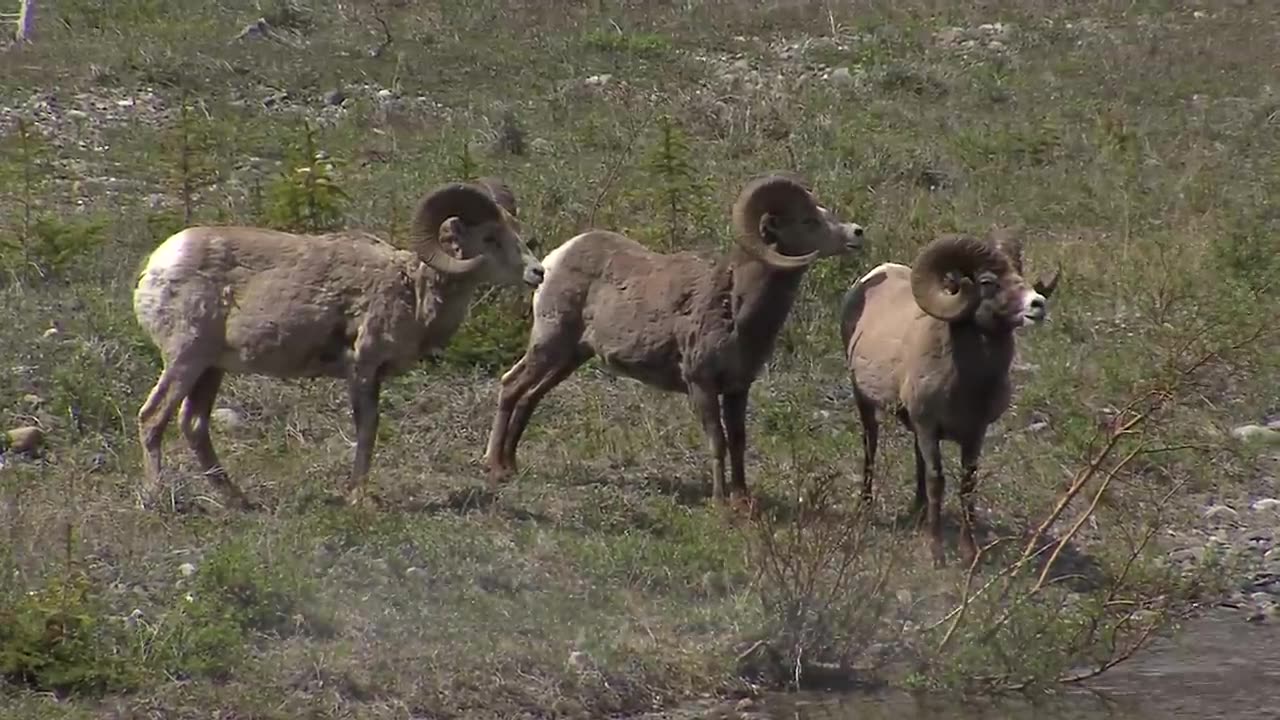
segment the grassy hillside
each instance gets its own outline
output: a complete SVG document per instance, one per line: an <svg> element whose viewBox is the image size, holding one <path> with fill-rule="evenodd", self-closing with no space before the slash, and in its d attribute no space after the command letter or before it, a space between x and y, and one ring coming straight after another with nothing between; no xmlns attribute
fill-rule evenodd
<svg viewBox="0 0 1280 720"><path fill-rule="evenodd" d="M1277 414L1280 151L1280 9L1267 2L1041 1L508 2L62 0L40 10L33 44L0 48L0 429L40 426L47 441L35 458L10 450L0 471L0 715L19 717L598 717L660 709L706 693L730 699L772 688L872 680L954 691L1047 686L1106 665L1195 605L1280 567L1274 535L1279 459L1263 441L1240 442L1230 430ZM386 386L374 475L382 505L349 509L324 502L348 470L353 433L341 385L239 376L225 383L214 441L231 474L266 509L245 515L220 509L175 431L166 445L174 492L164 509L140 510L135 497L142 473L133 417L159 371L159 357L133 321L129 292L148 250L185 223L237 222L296 229L360 227L402 243L412 203L436 182L497 173L516 189L526 230L544 253L589 225L627 232L656 248L726 249L729 205L747 177L772 168L801 171L828 205L869 229L865 253L811 268L774 360L752 391L747 479L762 503L758 520L721 513L702 496L710 459L687 401L585 367L543 401L521 447L522 475L495 495L484 492L481 459L501 374L520 354L528 325L526 292L488 291L445 356ZM844 288L880 261L908 262L938 232L983 232L996 221L1025 227L1028 272L1064 269L1048 325L1021 335L1015 405L990 432L978 494L987 551L975 572L953 563L932 570L924 540L896 523L912 496L909 438L886 424L874 518L855 513L862 449L833 317ZM954 526L956 450L948 445L947 521ZM1078 493L1059 517L1050 513L1074 482Z"/></svg>

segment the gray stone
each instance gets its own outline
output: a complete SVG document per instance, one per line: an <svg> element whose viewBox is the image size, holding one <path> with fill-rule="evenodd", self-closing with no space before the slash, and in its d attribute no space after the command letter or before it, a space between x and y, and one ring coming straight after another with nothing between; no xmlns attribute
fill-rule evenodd
<svg viewBox="0 0 1280 720"><path fill-rule="evenodd" d="M1224 505L1214 505L1206 509L1203 516L1207 519L1213 518L1221 516L1234 517L1238 515L1236 511L1228 506Z"/></svg>
<svg viewBox="0 0 1280 720"><path fill-rule="evenodd" d="M231 429L236 429L245 425L245 419L243 415L233 408L216 408L211 415L212 420L218 425L224 428Z"/></svg>
<svg viewBox="0 0 1280 720"><path fill-rule="evenodd" d="M830 72L830 81L834 84L842 86L848 86L853 84L854 79L850 70L846 67L838 67Z"/></svg>
<svg viewBox="0 0 1280 720"><path fill-rule="evenodd" d="M1249 442L1253 441L1268 442L1275 442L1280 441L1280 429L1275 429L1268 426L1253 424L1238 426L1231 431L1231 435L1238 440Z"/></svg>
<svg viewBox="0 0 1280 720"><path fill-rule="evenodd" d="M1254 501L1250 507L1256 511L1265 511L1280 512L1280 499L1272 498L1265 498Z"/></svg>
<svg viewBox="0 0 1280 720"><path fill-rule="evenodd" d="M324 104L331 106L338 106L342 105L346 98L346 97L342 90L338 89L327 91L324 96Z"/></svg>

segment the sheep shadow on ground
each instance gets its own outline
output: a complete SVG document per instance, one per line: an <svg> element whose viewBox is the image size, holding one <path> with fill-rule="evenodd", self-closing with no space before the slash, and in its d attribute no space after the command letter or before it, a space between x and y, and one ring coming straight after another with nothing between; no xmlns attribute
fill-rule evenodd
<svg viewBox="0 0 1280 720"><path fill-rule="evenodd" d="M481 485L451 489L441 498L407 498L392 506L402 512L430 515L445 513L465 515L475 512L494 512L519 522L552 523L552 518L546 514L501 503L501 492Z"/></svg>

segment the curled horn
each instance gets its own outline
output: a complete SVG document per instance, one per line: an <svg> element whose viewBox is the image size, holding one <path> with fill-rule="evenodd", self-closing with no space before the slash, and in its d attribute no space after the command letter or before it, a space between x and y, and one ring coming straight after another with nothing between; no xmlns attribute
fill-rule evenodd
<svg viewBox="0 0 1280 720"><path fill-rule="evenodd" d="M509 185L499 177L485 176L476 180L477 184L486 188L497 203L509 214L513 217L518 217L518 209L514 194Z"/></svg>
<svg viewBox="0 0 1280 720"><path fill-rule="evenodd" d="M920 252L912 267L911 282L913 295L920 308L930 315L945 322L960 320L973 312L980 298L973 277L978 271L989 270L1001 275L1007 274L1012 267L1009 258L992 244L969 236L947 235L934 240ZM947 292L945 278L951 272L959 275L955 293Z"/></svg>
<svg viewBox="0 0 1280 720"><path fill-rule="evenodd" d="M1017 273L1023 274L1023 246L1019 229L1001 226L997 226L991 229L989 238L993 245L1006 255Z"/></svg>
<svg viewBox="0 0 1280 720"><path fill-rule="evenodd" d="M464 259L457 258L448 253L439 242L440 228L447 219L457 216L465 225L472 226L486 222L501 220L501 210L492 197L481 187L460 183L451 183L433 190L420 202L414 217L410 230L412 244L424 263L443 273L453 275L466 274L476 269L485 262L487 256L481 255Z"/></svg>
<svg viewBox="0 0 1280 720"><path fill-rule="evenodd" d="M760 222L765 213L782 213L800 208L816 208L813 197L803 184L781 173L760 177L749 182L740 194L733 207L732 215L736 242L747 252L767 265L780 270L788 270L806 267L818 257L817 251L797 256L784 255L766 243L761 236Z"/></svg>

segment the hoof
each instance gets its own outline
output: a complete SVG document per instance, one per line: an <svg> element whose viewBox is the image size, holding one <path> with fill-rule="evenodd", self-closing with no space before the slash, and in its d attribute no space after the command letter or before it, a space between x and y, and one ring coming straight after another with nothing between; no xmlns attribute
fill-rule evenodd
<svg viewBox="0 0 1280 720"><path fill-rule="evenodd" d="M495 490L502 485L510 482L517 472L515 466L493 465L489 465L488 474L486 483L489 489Z"/></svg>
<svg viewBox="0 0 1280 720"><path fill-rule="evenodd" d="M354 508L362 508L369 507L380 508L386 505L382 496L375 490L362 485L347 491L341 498L341 504Z"/></svg>
<svg viewBox="0 0 1280 720"><path fill-rule="evenodd" d="M243 494L239 494L227 500L227 507L243 512L256 513L264 510L265 506L261 503L251 499L247 496Z"/></svg>
<svg viewBox="0 0 1280 720"><path fill-rule="evenodd" d="M736 493L731 496L729 503L729 507L736 513L744 516L750 519L754 519L758 517L760 511L758 502L754 496L746 493L741 494Z"/></svg>

